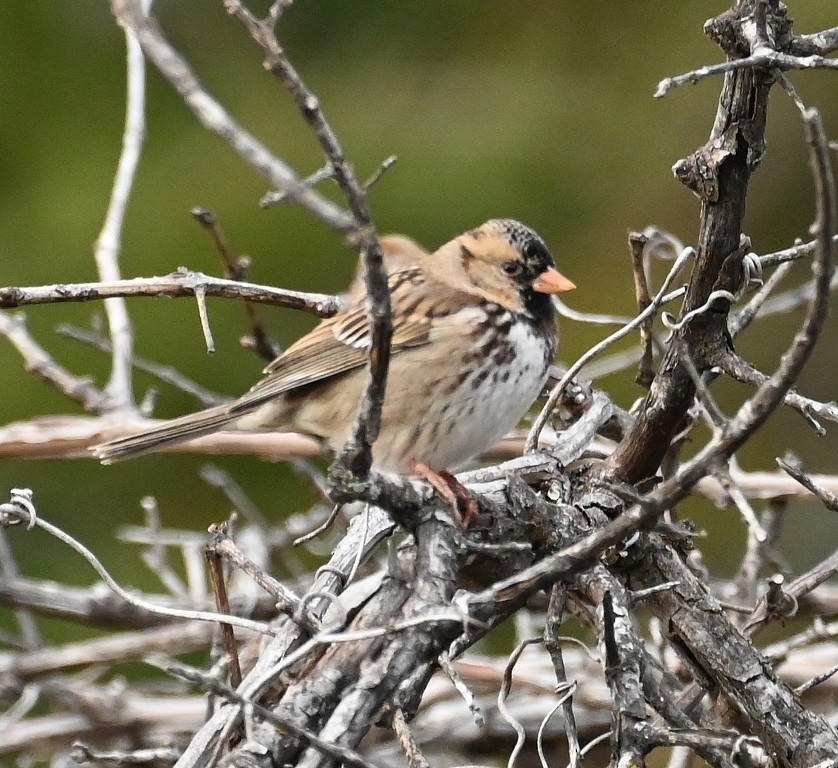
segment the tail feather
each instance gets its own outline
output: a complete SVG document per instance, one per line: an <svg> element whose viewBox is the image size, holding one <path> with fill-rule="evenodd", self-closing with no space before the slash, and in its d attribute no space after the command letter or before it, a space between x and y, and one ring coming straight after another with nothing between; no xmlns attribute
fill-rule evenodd
<svg viewBox="0 0 838 768"><path fill-rule="evenodd" d="M172 445L215 432L215 431L239 417L230 414L229 406L221 405L175 419L143 432L102 443L91 448L93 455L101 460L104 465L152 452L164 446Z"/></svg>

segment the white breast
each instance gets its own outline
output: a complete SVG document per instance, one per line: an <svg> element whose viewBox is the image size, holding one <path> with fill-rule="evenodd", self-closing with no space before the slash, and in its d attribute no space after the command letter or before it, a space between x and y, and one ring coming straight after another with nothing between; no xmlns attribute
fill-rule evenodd
<svg viewBox="0 0 838 768"><path fill-rule="evenodd" d="M463 325L464 334L446 334L449 338L453 335L459 342L450 346L444 358L431 361L417 349L415 354L401 353L391 369L381 434L374 448L375 463L386 470L409 471L413 462L420 461L437 470L452 470L485 450L515 427L540 393L546 381L551 351L546 340L535 333L528 322L513 322L499 345L489 346L491 331L476 323L466 310L454 315ZM512 318L509 312L499 318L500 324Z"/></svg>
<svg viewBox="0 0 838 768"><path fill-rule="evenodd" d="M440 463L431 466L457 466L490 447L516 426L538 396L546 383L549 361L545 359L545 347L543 341L533 333L529 325L515 323L507 336L515 357L507 362L492 363L491 373L485 377L477 368L456 393L452 410L451 431L439 451Z"/></svg>

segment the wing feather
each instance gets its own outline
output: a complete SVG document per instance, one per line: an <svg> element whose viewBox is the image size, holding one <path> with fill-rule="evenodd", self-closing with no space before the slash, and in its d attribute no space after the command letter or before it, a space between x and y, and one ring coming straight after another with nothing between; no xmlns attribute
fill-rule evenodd
<svg viewBox="0 0 838 768"><path fill-rule="evenodd" d="M366 365L370 343L370 330L365 301L357 301L341 314L323 321L266 367L264 378L230 406L231 414L249 411L276 396L362 367ZM391 356L398 354L401 350L426 344L430 340L431 320L429 314L418 309L427 293L427 283L422 269L414 267L393 273L389 278L392 304L414 307L414 311L393 313L394 330L391 345Z"/></svg>

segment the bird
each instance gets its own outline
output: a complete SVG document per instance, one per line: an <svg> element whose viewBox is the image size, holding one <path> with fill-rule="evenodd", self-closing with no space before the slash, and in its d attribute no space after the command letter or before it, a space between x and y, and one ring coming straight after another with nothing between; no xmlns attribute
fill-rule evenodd
<svg viewBox="0 0 838 768"><path fill-rule="evenodd" d="M518 424L543 389L560 340L551 295L577 287L559 271L541 235L515 219L493 219L452 239L430 254L414 244L404 250L410 258L391 260L388 278L393 329L389 367L379 433L372 447L372 469L409 476L417 465L447 472L478 456ZM92 452L104 463L111 463L219 431L297 431L316 437L337 453L350 436L368 382L367 361L372 340L365 291L358 286L350 291L346 308L299 339L264 369L262 379L238 399L169 421L149 430L96 445Z"/></svg>

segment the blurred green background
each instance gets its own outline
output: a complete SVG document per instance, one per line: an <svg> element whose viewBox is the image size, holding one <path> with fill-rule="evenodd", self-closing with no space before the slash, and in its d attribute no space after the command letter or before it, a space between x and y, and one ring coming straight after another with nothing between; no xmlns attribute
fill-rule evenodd
<svg viewBox="0 0 838 768"><path fill-rule="evenodd" d="M567 301L578 310L632 313L634 300L625 231L656 224L693 243L698 223L698 201L672 178L670 167L706 141L721 81L714 78L656 100L651 97L660 78L720 60L720 51L701 33L704 20L728 7L724 2L477 3L454 0L407 4L377 0L355 3L298 0L281 22L281 39L300 72L316 92L362 178L393 153L400 159L372 193L371 204L380 232L405 232L431 248L492 216L516 216L541 231L578 289ZM0 285L33 285L96 279L91 247L101 225L120 149L124 109L124 40L105 2L3 3L0 22ZM357 257L323 224L293 207L258 208L266 183L221 140L203 130L157 71L149 69L147 141L126 223L121 264L125 277L168 273L180 265L218 275L218 259L188 211L199 205L215 210L235 251L253 256L252 280L292 288L336 293L348 283ZM0 496L10 487L32 487L41 514L89 542L122 579L138 585L146 580L134 558L111 544L115 526L141 520L139 499L156 495L166 525L201 529L227 515L229 504L197 477L206 459L174 454L104 468L90 460L0 463ZM164 28L207 86L240 121L304 176L322 166L321 152L283 87L262 68L260 51L219 2L158 0L156 11ZM207 357L193 301L142 300L131 302L138 354L166 363L222 393L239 394L255 381L263 364L237 343L246 330L242 308L222 299L209 303L218 354ZM769 120L769 152L750 189L747 229L759 253L808 237L813 198L801 121L783 93L774 89ZM792 448L816 471L836 472L836 431L819 439L794 412L783 411L740 455L746 469L774 468L773 458ZM26 312L33 335L72 371L104 381L110 364L104 355L53 334L62 321L88 326L103 309L89 304L31 308ZM0 423L81 409L23 369L18 354L0 338ZM288 468L247 458L218 459L273 519L309 506L315 497ZM838 544L833 519L815 504L794 503L782 547L801 568ZM74 556L39 533L13 533L27 574L88 583L93 578ZM689 510L710 533L706 545L712 565L728 574L738 561L742 532L736 513L693 503ZM798 318L766 320L741 339L740 350L764 370L772 369ZM836 397L835 319L800 384L802 392L823 400ZM792 73L804 100L823 109L828 130L838 136L838 74ZM838 24L834 0L790 0L798 32L815 31ZM312 317L282 309L263 309L264 322L284 345L315 323ZM607 330L564 320L560 360L571 363ZM621 404L628 407L641 393L630 372L602 382ZM163 387L158 414L173 415L195 408L187 396ZM748 390L722 382L715 391L729 413ZM156 382L138 373L138 397ZM800 264L788 284L807 279L807 265Z"/></svg>

